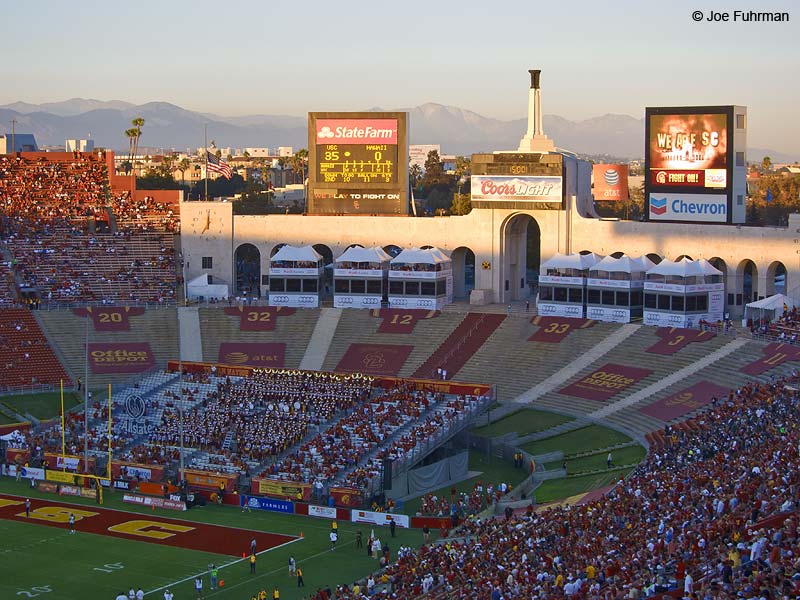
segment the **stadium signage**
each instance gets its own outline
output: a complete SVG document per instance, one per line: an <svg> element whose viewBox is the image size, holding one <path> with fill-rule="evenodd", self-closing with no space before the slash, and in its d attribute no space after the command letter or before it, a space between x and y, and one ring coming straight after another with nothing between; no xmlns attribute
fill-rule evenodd
<svg viewBox="0 0 800 600"><path fill-rule="evenodd" d="M395 522L396 526L406 528L410 528L410 521L407 515L382 512L365 511L357 510L351 510L351 522L356 523L368 523L376 525L383 525L388 526L391 521Z"/></svg>
<svg viewBox="0 0 800 600"><path fill-rule="evenodd" d="M616 364L609 363L558 391L562 394L597 401L606 401L651 374L651 370Z"/></svg>
<svg viewBox="0 0 800 600"><path fill-rule="evenodd" d="M145 371L155 366L155 358L150 347L149 343L89 343L89 364L93 373L98 374L125 373L137 373Z"/></svg>
<svg viewBox="0 0 800 600"><path fill-rule="evenodd" d="M558 176L530 176L524 177L502 176L481 176L471 176L471 192L472 200L547 202L562 202L562 178Z"/></svg>
<svg viewBox="0 0 800 600"><path fill-rule="evenodd" d="M291 514L294 513L294 505L291 501L252 496L246 495L240 496L240 506L253 509Z"/></svg>
<svg viewBox="0 0 800 600"><path fill-rule="evenodd" d="M56 464L58 469L63 469L76 470L79 468L80 458L61 456L57 456L56 460Z"/></svg>
<svg viewBox="0 0 800 600"><path fill-rule="evenodd" d="M284 366L285 352L286 343L246 343L224 342L220 345L218 358L219 362L225 364L245 365L257 367L268 367L276 368Z"/></svg>
<svg viewBox="0 0 800 600"><path fill-rule="evenodd" d="M336 508L313 505L308 505L308 512L309 516L331 519L337 519L337 512Z"/></svg>
<svg viewBox="0 0 800 600"><path fill-rule="evenodd" d="M123 502L144 506L158 508L163 508L172 510L185 511L186 509L185 503L181 501L176 501L169 498L157 498L127 493L123 495Z"/></svg>
<svg viewBox="0 0 800 600"><path fill-rule="evenodd" d="M373 142L383 144L398 144L398 123L397 119L316 119L316 138L318 144L356 144Z"/></svg>
<svg viewBox="0 0 800 600"><path fill-rule="evenodd" d="M722 223L727 222L727 197L722 194L657 194L651 193L649 197L649 214L651 220Z"/></svg>

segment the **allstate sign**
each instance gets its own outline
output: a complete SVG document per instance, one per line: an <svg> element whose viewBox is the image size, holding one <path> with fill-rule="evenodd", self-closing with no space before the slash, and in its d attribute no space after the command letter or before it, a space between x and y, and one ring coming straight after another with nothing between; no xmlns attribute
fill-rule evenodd
<svg viewBox="0 0 800 600"><path fill-rule="evenodd" d="M246 506L252 509L262 510L274 512L290 513L290 514L294 512L294 505L292 501L279 500L268 498L244 495L242 495L240 501L242 507Z"/></svg>
<svg viewBox="0 0 800 600"><path fill-rule="evenodd" d="M649 197L649 219L655 221L674 221L724 223L728 221L728 207L727 196L723 194L667 194L651 193Z"/></svg>

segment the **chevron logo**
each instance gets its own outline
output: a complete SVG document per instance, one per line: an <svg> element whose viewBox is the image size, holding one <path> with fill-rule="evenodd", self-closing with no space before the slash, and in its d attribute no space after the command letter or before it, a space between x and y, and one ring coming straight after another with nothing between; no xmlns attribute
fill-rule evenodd
<svg viewBox="0 0 800 600"><path fill-rule="evenodd" d="M656 215L662 215L666 213L667 209L667 199L666 197L659 199L651 197L650 202L650 210L651 214Z"/></svg>

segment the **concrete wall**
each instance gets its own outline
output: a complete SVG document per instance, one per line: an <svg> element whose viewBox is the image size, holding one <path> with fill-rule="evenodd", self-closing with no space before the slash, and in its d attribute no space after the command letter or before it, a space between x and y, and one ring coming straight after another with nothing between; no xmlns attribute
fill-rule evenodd
<svg viewBox="0 0 800 600"><path fill-rule="evenodd" d="M582 218L575 208L577 197L570 196L567 211L542 210L488 209L474 210L467 216L426 218L401 217L272 215L266 216L233 216L231 203L207 202L181 202L182 246L189 279L201 274L201 256L214 256L213 268L208 271L217 283L234 281L233 253L241 243L253 243L261 252L261 271L266 275L271 252L277 244L326 244L337 258L350 244L408 247L430 245L439 247L449 254L461 246L475 252L475 290L486 290L490 301L501 302L524 298L527 291L518 289L519 278L524 276L524 231L529 218L534 218L541 232L541 256L544 261L556 252L592 251L605 255L620 251L635 256L653 253L673 260L682 255L725 261L728 293L741 293L744 268L747 260L753 261L757 270L754 286L760 297L770 294L776 261L781 261L787 270L787 292L800 285L800 216L791 218L788 228L648 223L625 221L606 221ZM732 316L739 316L736 307L731 307ZM482 269L483 262L489 262L490 269Z"/></svg>

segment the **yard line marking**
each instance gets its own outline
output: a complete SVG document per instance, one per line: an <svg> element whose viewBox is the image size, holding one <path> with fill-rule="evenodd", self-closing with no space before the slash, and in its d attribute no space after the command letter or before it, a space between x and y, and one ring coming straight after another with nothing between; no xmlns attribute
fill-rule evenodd
<svg viewBox="0 0 800 600"><path fill-rule="evenodd" d="M164 586L149 591L144 594L146 596L178 585L194 579L198 576L202 576L211 572L209 570L205 570L198 573ZM261 551L256 553L257 556L288 545L304 539L305 538L296 538L284 543ZM249 560L249 556L244 558L240 558L218 566L217 568L220 569L226 568L242 561Z"/></svg>

